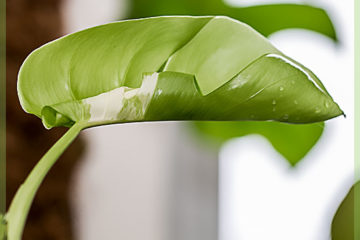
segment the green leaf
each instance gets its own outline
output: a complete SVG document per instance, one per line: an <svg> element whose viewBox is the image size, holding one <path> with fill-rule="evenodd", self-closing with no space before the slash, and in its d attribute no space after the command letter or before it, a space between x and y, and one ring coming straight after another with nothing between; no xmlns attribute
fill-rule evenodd
<svg viewBox="0 0 360 240"><path fill-rule="evenodd" d="M219 122L221 123L213 122L195 122L196 130L197 130L214 140L219 145L232 138L241 137L253 134L258 134L264 136L283 157L287 159L292 166L295 166L311 149L319 139L323 131L325 124L323 123L318 123L302 125L292 125L276 122Z"/></svg>
<svg viewBox="0 0 360 240"><path fill-rule="evenodd" d="M265 36L268 36L278 31L291 28L299 28L313 31L324 35L336 41L338 41L333 23L324 9L309 5L299 4L279 4L259 5L247 7L236 7L226 4L224 0L162 0L132 0L130 6L130 11L129 18L149 17L163 15L225 15L246 23L248 24Z"/></svg>
<svg viewBox="0 0 360 240"><path fill-rule="evenodd" d="M355 222L359 224L360 216L360 182L357 182L351 189L339 207L334 217L332 224L331 230L332 240L352 240L360 238L360 231L359 226L355 226ZM356 216L355 211L357 214Z"/></svg>
<svg viewBox="0 0 360 240"><path fill-rule="evenodd" d="M49 128L56 126L70 126L76 122L85 122L88 127L113 123L140 121L179 120L228 120L277 121L295 123L309 123L323 121L341 115L342 111L327 92L322 84L312 72L300 64L289 58L272 46L270 42L247 25L227 17L160 17L117 22L96 27L72 34L47 44L33 52L25 61L19 73L18 90L21 104L25 111L41 117L45 126Z"/></svg>
<svg viewBox="0 0 360 240"><path fill-rule="evenodd" d="M227 5L223 0L174 0L170 1L166 0L131 0L130 15L131 18L143 17L172 14L181 14L200 15L217 14L230 16L248 24L264 35L268 36L278 31L291 28L300 28L313 31L326 36L337 42L337 37L333 23L324 9L308 5L292 4L282 4L260 5L248 7L235 7ZM293 167L310 151L322 134L318 127L314 126L303 126L299 125L295 126L276 124L277 123L239 122L229 124L221 122L211 123L212 124L198 123L195 124L195 129L207 136L214 138L219 137L215 140L225 141L235 137L243 136L243 132L258 134L262 135L270 141L277 151L285 157ZM230 134L226 137L215 134L220 132L227 133L237 133L240 135ZM278 126L282 126L281 133L273 129L280 130ZM302 136L300 139L299 134Z"/></svg>
<svg viewBox="0 0 360 240"><path fill-rule="evenodd" d="M82 129L105 124L145 121L188 120L206 120L231 121L238 120L277 121L293 123L309 123L323 121L341 115L342 111L333 100L317 77L308 69L284 55L272 46L270 42L247 25L226 17L159 17L111 23L89 29L66 36L45 45L31 53L24 62L19 72L18 91L20 102L24 110L41 118L46 127L65 126L71 127L67 133L45 154L15 195L7 215L9 240L20 240L27 215L36 192L47 173L61 154Z"/></svg>

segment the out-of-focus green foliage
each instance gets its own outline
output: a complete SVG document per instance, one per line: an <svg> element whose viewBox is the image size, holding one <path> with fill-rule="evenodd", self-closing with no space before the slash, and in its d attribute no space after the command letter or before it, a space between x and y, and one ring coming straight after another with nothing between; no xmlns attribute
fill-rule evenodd
<svg viewBox="0 0 360 240"><path fill-rule="evenodd" d="M359 221L360 199L359 197L360 193L360 182L357 182L350 190L348 194L345 198L341 204L334 217L331 230L332 240L358 240L360 236L359 234L359 230L360 226L359 225L355 227L356 222L359 224L358 219ZM355 211L357 211L358 216L355 218ZM355 230L358 231L356 238L355 237Z"/></svg>
<svg viewBox="0 0 360 240"><path fill-rule="evenodd" d="M1 240L5 239L6 240L6 229L7 231L6 226L6 222L3 215L1 213L0 216L0 240Z"/></svg>
<svg viewBox="0 0 360 240"><path fill-rule="evenodd" d="M337 38L333 23L324 9L308 5L292 4L282 4L260 5L248 7L234 7L227 4L222 0L129 0L130 8L129 18L135 18L155 16L166 15L225 15L244 22L248 24L264 35L268 36L277 31L292 28L298 28L310 30L317 32L337 41Z"/></svg>
<svg viewBox="0 0 360 240"><path fill-rule="evenodd" d="M292 4L281 4L261 5L246 7L236 7L228 5L222 0L133 0L128 2L130 3L130 9L129 18L134 18L173 14L186 15L226 15L244 22L250 25L264 35L268 36L278 31L286 29L295 28L310 30L326 36L337 42L337 35L333 24L330 18L324 9L308 5ZM221 141L225 141L234 137L240 137L245 135L254 133L262 135L268 139L278 152L284 156L289 162L293 166L303 158L316 143L321 136L325 125L323 123L321 128L316 125L307 126L303 125L287 125L275 123L242 122L230 123L214 122L210 124L202 123L196 123L195 125L201 133Z"/></svg>
<svg viewBox="0 0 360 240"><path fill-rule="evenodd" d="M315 145L322 133L324 128L325 123L319 123L303 125L293 125L275 122L240 122L222 122L221 125L216 122L194 122L198 130L211 138L213 138L215 142L220 143L233 138L240 137L252 134L259 134L268 139L275 149L287 159L293 167L300 159L304 157L309 150Z"/></svg>

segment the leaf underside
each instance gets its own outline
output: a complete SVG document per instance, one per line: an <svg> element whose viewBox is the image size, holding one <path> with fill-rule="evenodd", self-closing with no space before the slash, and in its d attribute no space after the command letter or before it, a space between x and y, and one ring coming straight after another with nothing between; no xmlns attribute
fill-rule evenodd
<svg viewBox="0 0 360 240"><path fill-rule="evenodd" d="M227 17L199 17L177 16L175 17L159 17L110 23L72 34L47 44L33 52L25 61L19 73L18 89L20 101L25 111L41 117L45 126L49 128L56 126L70 126L76 122L87 122L87 127L122 122L174 120L206 120L229 121L243 120L260 121L277 121L293 123L309 123L323 121L341 115L342 111L333 100L317 77L308 69L281 53L267 40L247 25Z"/></svg>

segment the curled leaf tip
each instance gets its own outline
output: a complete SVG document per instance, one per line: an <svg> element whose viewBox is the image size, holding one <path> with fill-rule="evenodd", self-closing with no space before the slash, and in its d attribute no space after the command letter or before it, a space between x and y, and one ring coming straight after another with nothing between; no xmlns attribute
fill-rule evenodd
<svg viewBox="0 0 360 240"><path fill-rule="evenodd" d="M51 107L47 106L46 106L42 109L41 113L41 117L43 124L46 127L44 128L51 129L52 127L61 126L71 126L75 123L73 121L66 116L57 111Z"/></svg>

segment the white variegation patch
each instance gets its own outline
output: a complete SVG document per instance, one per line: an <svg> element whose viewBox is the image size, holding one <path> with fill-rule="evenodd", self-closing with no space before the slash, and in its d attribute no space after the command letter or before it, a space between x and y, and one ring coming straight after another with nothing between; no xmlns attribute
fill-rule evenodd
<svg viewBox="0 0 360 240"><path fill-rule="evenodd" d="M89 113L90 117L88 121L90 123L118 121L129 121L142 120L145 114L147 108L151 100L155 90L158 78L158 73L154 73L150 75L145 75L141 87L137 88L121 87L99 95L82 100L84 105L89 107Z"/></svg>

